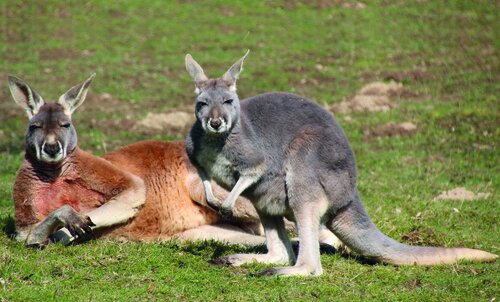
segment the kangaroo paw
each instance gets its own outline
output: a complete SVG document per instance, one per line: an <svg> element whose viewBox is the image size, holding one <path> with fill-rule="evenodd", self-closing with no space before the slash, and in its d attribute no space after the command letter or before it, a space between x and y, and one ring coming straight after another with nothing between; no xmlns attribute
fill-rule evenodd
<svg viewBox="0 0 500 302"><path fill-rule="evenodd" d="M233 212L231 208L220 207L219 213L223 219L224 220L231 220L233 216Z"/></svg>
<svg viewBox="0 0 500 302"><path fill-rule="evenodd" d="M88 216L82 216L72 209L65 213L60 217L64 224L64 226L75 239L75 241L80 242L86 241L94 237L94 235L91 226L95 226L95 225Z"/></svg>
<svg viewBox="0 0 500 302"><path fill-rule="evenodd" d="M304 265L299 266L285 267L277 267L269 268L264 270L259 274L262 276L317 276L322 274L322 269L315 269L312 267Z"/></svg>
<svg viewBox="0 0 500 302"><path fill-rule="evenodd" d="M49 244L49 240L47 239L37 243L33 243L27 244L27 247L37 249L43 250Z"/></svg>

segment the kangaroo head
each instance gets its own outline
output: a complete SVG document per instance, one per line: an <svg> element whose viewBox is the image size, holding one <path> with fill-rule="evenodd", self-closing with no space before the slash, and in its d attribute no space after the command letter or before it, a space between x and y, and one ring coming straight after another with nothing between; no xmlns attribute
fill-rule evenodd
<svg viewBox="0 0 500 302"><path fill-rule="evenodd" d="M199 64L193 59L191 55L187 54L185 60L187 70L194 82L196 87L195 91L197 95L195 111L196 117L201 124L204 131L215 135L228 133L239 120L240 110L239 98L236 92L236 82L243 67L243 62L249 52L248 52L234 64L229 69L222 77L214 79L210 79L205 75L203 70Z"/></svg>
<svg viewBox="0 0 500 302"><path fill-rule="evenodd" d="M25 110L29 118L28 128L26 134L26 152L29 157L33 159L45 163L52 164L56 164L64 160L68 155L77 145L77 134L71 120L71 116L75 109L81 105L85 98L89 87L95 74L92 74L86 81L69 89L66 93L61 96L57 102L45 103L43 99L38 93L22 80L13 76L8 76L9 87L15 102Z"/></svg>

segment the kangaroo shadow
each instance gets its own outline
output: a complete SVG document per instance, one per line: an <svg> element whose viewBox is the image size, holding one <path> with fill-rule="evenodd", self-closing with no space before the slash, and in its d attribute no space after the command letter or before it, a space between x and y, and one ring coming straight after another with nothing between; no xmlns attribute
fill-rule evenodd
<svg viewBox="0 0 500 302"><path fill-rule="evenodd" d="M9 215L10 216L4 217L0 217L0 225L2 230L9 238L14 239L14 238L16 234L15 221L13 217Z"/></svg>
<svg viewBox="0 0 500 302"><path fill-rule="evenodd" d="M206 253L207 249L212 251L210 257L209 263L215 265L220 265L217 259L229 253L253 253L262 254L267 252L266 244L250 247L246 247L239 245L231 245L224 243L211 240L210 241L186 243L175 247L190 254L199 256ZM320 253L326 255L339 255L345 259L353 259L357 262L364 265L378 265L379 263L375 260L358 255L351 252L347 252L344 250L337 250L329 244L320 244ZM299 250L299 245L298 241L292 241L292 247L295 254L297 255ZM201 252L203 249L205 252Z"/></svg>

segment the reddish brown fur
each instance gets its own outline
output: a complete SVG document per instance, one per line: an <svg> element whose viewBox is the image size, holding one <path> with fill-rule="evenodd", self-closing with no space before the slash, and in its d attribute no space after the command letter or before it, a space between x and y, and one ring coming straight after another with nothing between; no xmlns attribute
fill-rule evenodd
<svg viewBox="0 0 500 302"><path fill-rule="evenodd" d="M214 211L195 202L204 202L203 188L195 170L188 160L183 142L142 141L119 149L106 155L102 158L94 156L78 148L69 156L63 168L56 178L45 180L26 159L18 174L14 189L15 215L17 227L22 227L41 221L52 211L64 204L70 204L74 208L84 214L95 208L132 185L132 181L125 171L141 177L146 185L146 201L136 217L124 224L103 230L99 233L112 237L123 237L133 240L149 240L166 239L185 230L202 225L217 223L220 218Z"/></svg>
<svg viewBox="0 0 500 302"><path fill-rule="evenodd" d="M187 186L186 180L189 173L197 173L188 160L183 142L172 142L146 141L126 146L103 157L119 167L141 177L145 182L147 190L146 203L135 219L125 226L115 229L111 234L129 237L137 237L143 240L164 239L188 229L207 224L212 224L219 221L219 216L213 211L194 202L190 193L191 187ZM202 183L197 183L200 188Z"/></svg>

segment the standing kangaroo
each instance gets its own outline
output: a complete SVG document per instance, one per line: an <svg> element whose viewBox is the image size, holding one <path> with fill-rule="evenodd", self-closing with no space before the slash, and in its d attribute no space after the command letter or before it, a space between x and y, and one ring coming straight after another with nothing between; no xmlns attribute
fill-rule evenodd
<svg viewBox="0 0 500 302"><path fill-rule="evenodd" d="M209 79L195 60L188 54L185 61L187 70L195 83L197 93L195 114L197 119L187 138L186 145L189 157L202 173L208 203L215 207L217 202L210 185L211 178L226 189L233 188L222 205L221 212L229 216L240 193L250 199L256 208L264 227L268 252L264 254L234 254L220 259L221 263L239 265L254 261L276 264L296 263L293 267L277 267L266 270L265 274L288 275L322 275L318 239L320 225L324 224L347 246L361 255L383 262L398 265L429 265L453 263L460 259L491 261L497 259L496 255L478 250L463 248L443 248L411 246L399 243L381 233L371 221L360 201L357 185L355 159L344 133L331 114L311 101L296 95L278 92L259 95L240 102L236 93L236 81L241 71L245 56L236 62L221 78ZM299 238L299 254L296 262L283 222L283 217L296 221Z"/></svg>
<svg viewBox="0 0 500 302"><path fill-rule="evenodd" d="M76 108L83 103L94 74L83 83L75 86L62 95L57 102L45 103L41 96L24 82L16 77L8 77L9 86L14 100L28 113L29 123L26 135L25 158L15 180L13 192L17 239L31 246L43 246L47 244L49 237L64 243L72 242L75 238L84 240L92 235L125 238L133 240L166 240L174 237L183 240L212 239L232 243L255 245L264 243L263 237L250 234L233 225L221 224L220 216L206 205L203 186L195 168L189 162L183 142L144 141L127 146L107 154L101 158L86 152L77 147L77 136L71 117ZM251 204L243 199L238 202L235 222L258 224L258 219ZM226 196L227 192L217 187L215 195Z"/></svg>

